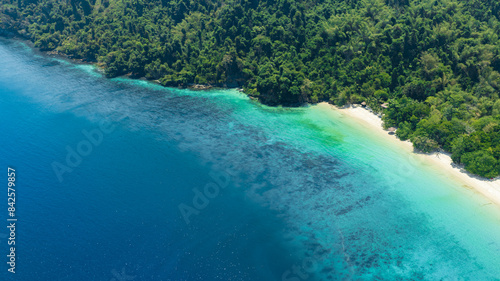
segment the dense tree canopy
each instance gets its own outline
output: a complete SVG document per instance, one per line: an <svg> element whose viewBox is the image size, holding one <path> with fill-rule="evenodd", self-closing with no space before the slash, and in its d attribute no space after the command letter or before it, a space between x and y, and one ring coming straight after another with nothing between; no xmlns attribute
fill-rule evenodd
<svg viewBox="0 0 500 281"><path fill-rule="evenodd" d="M426 152L440 147L451 152L455 163L463 163L469 171L485 177L498 176L500 168L500 102L498 98L500 86L500 3L493 0L328 0L324 1L260 0L150 0L0 0L0 27L28 37L42 50L55 50L71 57L99 63L109 78L126 74L156 80L167 86L186 86L194 83L233 86L243 86L247 93L270 105L297 105L307 102L327 101L340 105L364 101L376 111L383 111L385 125L398 127L397 134L400 138L412 140L416 148ZM380 107L381 103L388 103L387 110Z"/></svg>

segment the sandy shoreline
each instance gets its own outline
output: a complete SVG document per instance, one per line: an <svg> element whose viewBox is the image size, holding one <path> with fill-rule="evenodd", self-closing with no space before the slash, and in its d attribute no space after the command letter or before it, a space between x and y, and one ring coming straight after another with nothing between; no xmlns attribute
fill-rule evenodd
<svg viewBox="0 0 500 281"><path fill-rule="evenodd" d="M423 154L415 153L415 156L434 166L449 178L453 178L462 183L467 187L472 189L487 197L490 200L500 207L500 179L490 180L478 177L469 173L462 168L452 164L451 156L441 153ZM340 108L326 103L321 103L317 106L330 108L355 121L377 134L386 141L391 142L407 152L413 152L413 146L411 142L399 140L395 135L389 135L387 131L383 129L381 118L359 105L355 105L344 108Z"/></svg>

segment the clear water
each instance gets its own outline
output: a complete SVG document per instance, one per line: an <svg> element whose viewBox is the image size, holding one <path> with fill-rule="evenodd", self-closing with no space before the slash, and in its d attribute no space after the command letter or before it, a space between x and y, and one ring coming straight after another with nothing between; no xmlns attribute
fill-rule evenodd
<svg viewBox="0 0 500 281"><path fill-rule="evenodd" d="M500 280L500 209L482 197L418 160L414 156L378 139L359 125L333 111L317 106L290 109L261 106L235 90L194 91L164 88L144 81L123 79L105 79L92 67L44 57L19 42L0 39L0 165L5 172L0 174L5 190L7 166L15 167L17 174L16 276L7 272L7 230L0 230L0 251L4 260L0 280L401 280ZM84 154L73 168L67 164L68 149L77 151L79 145ZM82 130L102 132L102 139L89 147ZM53 167L54 161L69 168L59 179ZM0 206L7 226L7 199L4 191ZM195 195L206 188L210 198Z"/></svg>

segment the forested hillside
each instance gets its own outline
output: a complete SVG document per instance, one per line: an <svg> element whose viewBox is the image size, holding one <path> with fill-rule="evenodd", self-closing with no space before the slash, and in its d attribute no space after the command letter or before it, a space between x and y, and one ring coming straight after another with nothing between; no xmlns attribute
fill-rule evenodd
<svg viewBox="0 0 500 281"><path fill-rule="evenodd" d="M382 111L381 104L387 102L389 108L383 109L385 125L398 127L397 134L402 140L411 139L417 149L427 152L441 147L453 153L452 158L457 163L463 163L470 172L487 177L498 176L500 168L500 102L498 98L500 86L500 2L491 0L448 1L372 0L361 1L353 0L301 1L189 0L0 0L0 27L30 38L42 50L56 50L72 57L100 63L108 77L124 75L154 79L167 86L186 86L194 83L233 86L243 86L247 93L270 105L297 105L307 102L327 101L340 105L365 101L376 111Z"/></svg>

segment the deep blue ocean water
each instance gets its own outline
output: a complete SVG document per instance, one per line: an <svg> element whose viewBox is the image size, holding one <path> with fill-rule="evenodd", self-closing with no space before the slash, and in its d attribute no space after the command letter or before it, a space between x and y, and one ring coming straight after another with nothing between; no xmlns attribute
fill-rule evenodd
<svg viewBox="0 0 500 281"><path fill-rule="evenodd" d="M164 88L144 81L121 78L107 80L92 66L75 64L60 59L44 57L20 42L0 38L0 172L5 191L0 198L1 224L7 225L7 166L16 169L16 275L7 272L7 229L0 230L1 280L341 280L500 280L500 211L483 198L421 164L413 164L405 154L366 135L355 125L314 107L293 109L268 107L257 104L235 90L217 90L206 92ZM99 132L93 145L84 132Z"/></svg>

